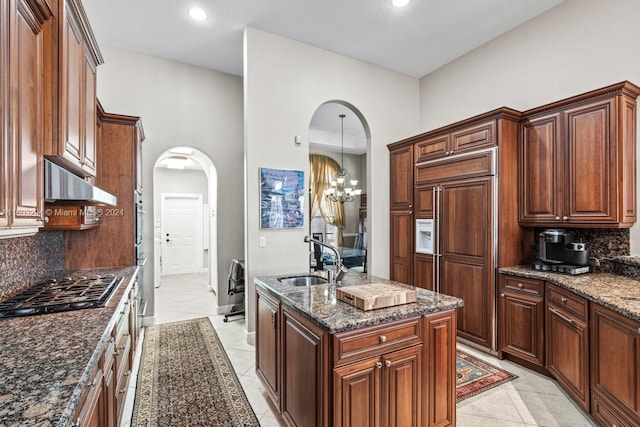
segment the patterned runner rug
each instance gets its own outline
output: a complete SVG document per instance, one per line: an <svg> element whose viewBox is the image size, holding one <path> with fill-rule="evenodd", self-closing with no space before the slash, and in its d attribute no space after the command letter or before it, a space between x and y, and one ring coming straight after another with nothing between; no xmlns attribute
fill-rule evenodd
<svg viewBox="0 0 640 427"><path fill-rule="evenodd" d="M456 356L456 401L459 402L465 399L483 392L513 379L517 378L517 376L490 364L462 351L458 350Z"/></svg>
<svg viewBox="0 0 640 427"><path fill-rule="evenodd" d="M147 328L138 379L134 410L131 426L137 427L240 426L260 426L258 421L246 397L227 355L210 322L206 317L192 320L156 325Z"/></svg>

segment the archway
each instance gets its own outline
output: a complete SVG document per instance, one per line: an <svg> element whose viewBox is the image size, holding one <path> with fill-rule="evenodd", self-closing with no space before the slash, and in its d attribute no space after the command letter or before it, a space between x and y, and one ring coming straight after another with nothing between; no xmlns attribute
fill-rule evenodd
<svg viewBox="0 0 640 427"><path fill-rule="evenodd" d="M313 114L309 127L309 155L320 155L332 159L339 164L339 169L346 170L352 180L357 181L355 188L362 190L362 194L349 201L341 203L345 221L340 225L331 221L316 208L317 203L311 200L310 207L314 214L309 221L309 233L337 246L341 245L345 248L358 248L363 250L354 261L347 261L351 266L366 272L366 260L369 237L370 212L366 203L370 173L370 130L367 122L363 115L354 105L342 100L330 100L320 105ZM336 224L341 232L335 237ZM314 190L310 187L310 196ZM310 262L314 267L314 258Z"/></svg>
<svg viewBox="0 0 640 427"><path fill-rule="evenodd" d="M211 159L204 153L196 148L185 146L175 146L164 151L157 159L154 165L153 191L154 209L153 227L154 231L154 282L158 288L161 282L160 278L163 273L162 243L167 241L169 236L162 235L163 224L162 211L162 195L173 195L180 194L189 199L188 195L199 196L202 201L202 245L197 248L202 250L201 259L196 268L208 274L207 287L219 297L220 293L218 287L217 224L216 216L217 208L217 171ZM199 173L204 175L205 186L193 184L194 179L181 181L180 171L191 171L191 175ZM169 171L174 173L171 185L162 185L162 174Z"/></svg>

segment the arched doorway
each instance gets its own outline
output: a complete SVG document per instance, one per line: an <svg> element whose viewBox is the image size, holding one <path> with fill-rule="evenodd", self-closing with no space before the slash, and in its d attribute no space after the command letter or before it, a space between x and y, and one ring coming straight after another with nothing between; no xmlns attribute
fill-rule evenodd
<svg viewBox="0 0 640 427"><path fill-rule="evenodd" d="M214 164L206 154L196 148L185 146L177 146L166 150L159 156L154 165L153 182L154 216L153 220L154 236L154 283L159 286L163 275L185 272L199 272L207 275L207 287L219 297L218 283L217 228L216 214L217 210L217 172ZM198 241L194 243L190 241L189 235L193 235Z"/></svg>
<svg viewBox="0 0 640 427"><path fill-rule="evenodd" d="M339 100L331 100L320 105L313 114L309 127L309 154L333 159L339 165L338 170L346 171L350 176L350 180L358 182L353 188L362 191L360 195L348 201L339 202L342 206L343 220L336 222L317 207L318 198L311 198L310 233L328 243L345 248L358 248L364 250L351 260L346 260L347 266L366 272L366 251L370 237L368 233L370 218L367 203L367 196L369 179L370 131L366 120L360 111L350 103ZM313 196L315 189L310 187L310 195ZM330 183L326 183L326 188L331 188ZM314 258L311 262L313 267Z"/></svg>

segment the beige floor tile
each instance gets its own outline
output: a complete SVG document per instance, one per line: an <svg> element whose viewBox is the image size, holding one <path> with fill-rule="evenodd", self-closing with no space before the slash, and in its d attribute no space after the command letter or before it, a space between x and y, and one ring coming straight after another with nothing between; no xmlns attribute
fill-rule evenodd
<svg viewBox="0 0 640 427"><path fill-rule="evenodd" d="M230 360L235 371L237 376L243 376L249 371L254 369L255 359L255 351L250 351L238 350L230 348L226 348L225 350Z"/></svg>
<svg viewBox="0 0 640 427"><path fill-rule="evenodd" d="M464 400L457 405L457 414L463 414L474 415L504 421L513 422L525 424L507 393L503 388L498 387L484 392L476 396Z"/></svg>
<svg viewBox="0 0 640 427"><path fill-rule="evenodd" d="M510 390L507 393L518 411L524 422L528 424L549 427L558 427L569 426L574 427L595 426L588 416L570 401L568 397L562 398L556 395L538 393L526 391Z"/></svg>
<svg viewBox="0 0 640 427"><path fill-rule="evenodd" d="M456 425L459 427L525 427L525 423L511 421L507 421L470 414L458 413L457 416Z"/></svg>

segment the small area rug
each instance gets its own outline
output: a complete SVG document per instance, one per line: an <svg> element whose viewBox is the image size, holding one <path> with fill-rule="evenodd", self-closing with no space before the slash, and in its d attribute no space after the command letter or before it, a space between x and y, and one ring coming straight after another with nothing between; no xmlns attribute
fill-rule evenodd
<svg viewBox="0 0 640 427"><path fill-rule="evenodd" d="M192 320L155 325L147 328L138 379L134 410L131 427L241 426L259 426L259 423L245 395L229 359L210 322L206 317Z"/></svg>
<svg viewBox="0 0 640 427"><path fill-rule="evenodd" d="M456 356L456 401L459 402L465 399L483 392L513 379L517 378L517 376L506 371L481 360L467 353L458 350Z"/></svg>

